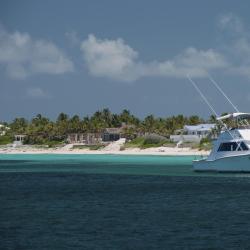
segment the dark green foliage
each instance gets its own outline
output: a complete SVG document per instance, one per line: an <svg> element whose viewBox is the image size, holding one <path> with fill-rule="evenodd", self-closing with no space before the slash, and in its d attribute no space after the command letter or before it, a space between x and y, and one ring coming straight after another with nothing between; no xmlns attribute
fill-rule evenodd
<svg viewBox="0 0 250 250"><path fill-rule="evenodd" d="M70 117L64 113L60 113L55 122L39 114L33 118L30 122L23 118L16 118L13 122L8 125L10 128L7 135L12 136L16 134L24 134L28 136L25 139L25 143L30 144L40 144L53 145L58 143L62 143L66 140L68 133L84 133L88 132L93 133L97 133L102 132L104 128L120 127L124 124L129 125L123 129L124 136L129 139L132 140L136 138L138 134L157 134L166 138L176 130L181 128L185 125L197 124L205 121L197 116L186 117L182 115L179 115L166 118L158 118L150 115L141 120L130 113L130 111L125 109L119 114L114 114L108 109L106 108L100 111L96 111L92 116L86 116L82 118L77 115ZM152 138L148 139L146 138L143 144L145 147L152 144L154 145L163 143L161 141L157 141Z"/></svg>
<svg viewBox="0 0 250 250"><path fill-rule="evenodd" d="M154 134L143 137L139 137L131 141L126 143L122 149L123 150L126 148L134 148L138 147L142 149L153 147L158 147L162 146L166 144L169 144L169 141L164 137Z"/></svg>
<svg viewBox="0 0 250 250"><path fill-rule="evenodd" d="M144 137L144 145L149 144L158 144L164 141L165 143L166 139L166 138L162 136L155 134L151 134Z"/></svg>
<svg viewBox="0 0 250 250"><path fill-rule="evenodd" d="M101 144L97 144L99 145L75 145L74 144L73 149L85 149L94 150L98 150L104 148L105 146Z"/></svg>
<svg viewBox="0 0 250 250"><path fill-rule="evenodd" d="M151 134L146 136L145 135L143 143L141 147L142 148L158 147L163 146L166 142L167 144L167 138L156 134Z"/></svg>
<svg viewBox="0 0 250 250"><path fill-rule="evenodd" d="M4 145L9 144L13 142L13 137L8 135L2 135L4 136L0 136L0 145Z"/></svg>
<svg viewBox="0 0 250 250"><path fill-rule="evenodd" d="M22 134L26 132L28 125L28 121L24 118L15 118L13 122L10 125L11 130L15 132L17 134Z"/></svg>
<svg viewBox="0 0 250 250"><path fill-rule="evenodd" d="M139 138L135 138L135 139L128 142L126 142L124 147L127 148L131 148L140 147L138 148L142 147L142 146L144 142L144 137L137 137Z"/></svg>

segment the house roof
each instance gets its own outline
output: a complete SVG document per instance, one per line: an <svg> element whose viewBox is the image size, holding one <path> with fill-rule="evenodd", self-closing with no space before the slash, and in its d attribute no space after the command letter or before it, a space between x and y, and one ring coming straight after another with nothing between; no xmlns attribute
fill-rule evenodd
<svg viewBox="0 0 250 250"><path fill-rule="evenodd" d="M215 127L217 125L215 124L199 124L197 125L186 125L184 126L184 130L191 131L209 131Z"/></svg>

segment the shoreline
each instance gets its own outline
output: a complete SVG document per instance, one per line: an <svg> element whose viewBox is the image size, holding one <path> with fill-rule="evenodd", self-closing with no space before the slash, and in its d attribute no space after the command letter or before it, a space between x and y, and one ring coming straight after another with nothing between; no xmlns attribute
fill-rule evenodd
<svg viewBox="0 0 250 250"><path fill-rule="evenodd" d="M20 154L62 154L80 155L81 154L85 155L89 154L96 155L147 155L152 156L156 155L161 156L207 156L210 151L201 151L196 149L188 148L181 148L163 147L143 149L136 148L121 150L114 149L108 150L103 149L99 150L79 149L67 149L63 148L51 149L45 149L33 147L29 147L7 148L0 148L0 155L4 155L9 154L9 155Z"/></svg>

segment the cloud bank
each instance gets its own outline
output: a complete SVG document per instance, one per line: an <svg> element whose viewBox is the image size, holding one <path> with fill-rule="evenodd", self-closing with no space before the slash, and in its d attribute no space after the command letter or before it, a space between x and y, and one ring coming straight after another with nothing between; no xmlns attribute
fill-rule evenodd
<svg viewBox="0 0 250 250"><path fill-rule="evenodd" d="M69 59L66 56L56 45L50 42L43 40L38 40L32 39L30 35L26 33L22 33L17 31L11 34L1 27L0 30L0 64L4 65L4 66L9 77L16 79L23 79L31 75L44 73L47 74L62 74L68 72L72 72L74 68L73 62Z"/></svg>
<svg viewBox="0 0 250 250"><path fill-rule="evenodd" d="M250 78L250 33L245 27L241 19L237 16L231 13L227 13L220 16L217 21L218 26L222 40L222 44L219 44L218 48L212 48L204 50L200 50L194 47L189 47L185 49L172 58L167 58L163 61L157 60L149 62L142 61L139 57L139 53L127 44L121 38L115 39L98 39L95 35L91 34L81 44L81 51L87 67L90 73L94 76L108 78L121 81L134 81L142 77L148 76L181 78L185 78L187 74L194 78L200 78L205 77L217 70L223 70L223 73L242 76Z"/></svg>
<svg viewBox="0 0 250 250"><path fill-rule="evenodd" d="M76 32L67 32L66 36L74 47L79 45L79 44L85 64L91 75L98 77L103 77L120 81L129 82L135 81L143 77L162 77L185 78L187 74L194 78L202 78L217 70L223 70L223 72L245 76L250 78L250 34L244 25L240 18L231 13L227 13L220 16L218 20L218 25L220 33L224 39L222 46L201 50L194 47L188 47L173 57L163 60L145 61L141 59L138 52L129 45L121 38L113 39L99 39L94 34L90 34L87 39L80 42ZM65 54L65 53L52 42L40 39L34 39L27 33L22 33L17 31L12 33L8 32L0 26L0 65L3 65L7 73L11 78L22 79L35 74L61 74L74 71L74 64Z"/></svg>
<svg viewBox="0 0 250 250"><path fill-rule="evenodd" d="M239 17L231 13L227 13L220 16L218 23L220 30L225 37L227 35L228 40L224 41L225 47L225 52L227 55L227 57L232 63L231 67L228 68L228 72L234 74L250 78L250 34Z"/></svg>
<svg viewBox="0 0 250 250"><path fill-rule="evenodd" d="M85 61L90 73L95 76L106 77L117 80L126 81L133 81L146 76L157 76L183 78L188 74L193 77L202 77L207 76L209 71L226 67L227 63L222 54L219 53L212 49L204 50L198 50L192 47L185 49L184 51L173 58L161 62L157 61L147 62L140 61L138 52L125 43L122 39L111 40L105 39L102 40L95 37L92 33L87 39L82 42L81 49Z"/></svg>

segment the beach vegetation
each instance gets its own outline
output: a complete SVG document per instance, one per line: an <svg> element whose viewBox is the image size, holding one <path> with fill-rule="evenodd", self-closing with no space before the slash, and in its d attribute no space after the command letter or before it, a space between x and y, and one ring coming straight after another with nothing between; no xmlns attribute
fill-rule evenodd
<svg viewBox="0 0 250 250"><path fill-rule="evenodd" d="M141 148L143 144L144 140L144 139L143 137L139 137L137 138L136 138L132 140L125 143L124 147L127 148Z"/></svg>
<svg viewBox="0 0 250 250"><path fill-rule="evenodd" d="M105 147L103 144L99 144L97 145L75 145L74 144L73 149L84 149L95 150L99 150Z"/></svg>
<svg viewBox="0 0 250 250"><path fill-rule="evenodd" d="M125 109L119 114L112 113L107 107L106 109L96 111L92 116L86 115L82 117L78 115L69 116L68 114L62 113L59 114L55 121L52 120L40 114L33 117L30 121L22 117L16 118L11 122L7 124L10 128L6 134L8 137L3 137L2 142L9 142L13 141L14 135L21 134L26 135L24 142L25 144L38 145L46 145L52 147L66 143L68 134L73 133L101 133L106 128L118 128L125 124L122 134L129 142L126 143L126 147L138 147L143 148L171 144L168 138L175 130L182 129L184 125L188 124L193 125L204 122L204 120L196 115L188 117L181 115L166 117L156 117L153 115L149 115L142 119L133 115L129 110Z"/></svg>
<svg viewBox="0 0 250 250"><path fill-rule="evenodd" d="M6 135L2 135L4 136L0 136L0 145L6 145L12 143L13 139L12 136Z"/></svg>
<svg viewBox="0 0 250 250"><path fill-rule="evenodd" d="M154 147L158 147L167 145L172 144L168 139L162 136L154 134L152 134L145 136L136 138L130 141L125 143L124 148L123 150L127 148L137 148L144 149Z"/></svg>
<svg viewBox="0 0 250 250"><path fill-rule="evenodd" d="M199 145L199 150L211 150L212 148L212 140L209 138L202 138Z"/></svg>

